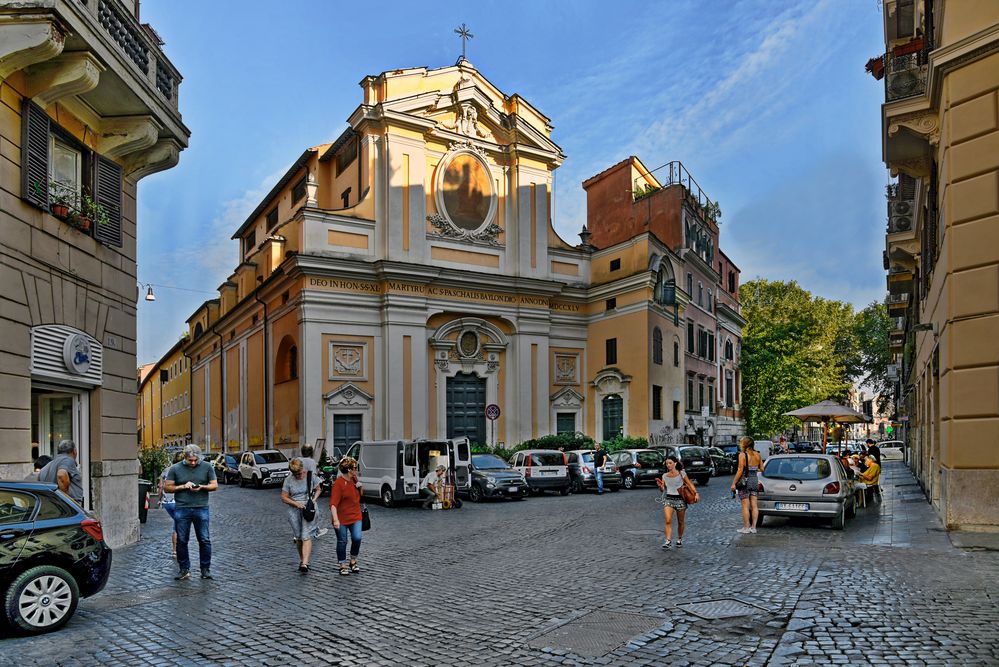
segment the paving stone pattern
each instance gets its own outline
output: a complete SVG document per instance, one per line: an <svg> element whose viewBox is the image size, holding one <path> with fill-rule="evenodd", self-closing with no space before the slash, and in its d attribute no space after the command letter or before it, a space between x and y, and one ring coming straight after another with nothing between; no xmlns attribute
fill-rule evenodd
<svg viewBox="0 0 999 667"><path fill-rule="evenodd" d="M715 479L702 492L703 501L690 509L683 549L661 550L662 513L654 489L472 504L451 512L371 507L373 530L364 535L359 575L338 576L332 532L317 541L312 574L301 576L279 491L224 487L212 497L213 581L173 582L168 516L153 510L139 545L116 551L112 576L104 593L82 602L76 616L59 632L36 638L10 638L0 641L0 665L245 665L328 664L344 667L375 665L813 665L818 664L999 665L999 552L954 548L904 466L890 462L885 468L883 500L870 504L841 532L816 522L770 518L756 535L739 535L738 505L729 495L730 478ZM719 609L745 609L746 615L711 620L689 613L679 605L727 600ZM573 653L574 632L601 616L612 620ZM641 624L618 624L630 614Z"/></svg>

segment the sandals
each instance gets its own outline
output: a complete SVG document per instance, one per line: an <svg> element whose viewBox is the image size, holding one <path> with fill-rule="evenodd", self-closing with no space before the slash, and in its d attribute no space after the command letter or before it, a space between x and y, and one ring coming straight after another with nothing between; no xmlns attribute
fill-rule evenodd
<svg viewBox="0 0 999 667"><path fill-rule="evenodd" d="M339 567L339 574L342 576L349 576L350 574L350 570L347 564L341 564Z"/></svg>
<svg viewBox="0 0 999 667"><path fill-rule="evenodd" d="M354 560L350 562L350 571L354 573L359 573L360 569L356 560Z"/></svg>

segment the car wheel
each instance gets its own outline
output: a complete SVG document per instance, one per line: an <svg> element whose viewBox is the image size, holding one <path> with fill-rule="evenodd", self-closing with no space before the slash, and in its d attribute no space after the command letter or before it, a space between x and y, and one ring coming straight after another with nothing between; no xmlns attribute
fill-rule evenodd
<svg viewBox="0 0 999 667"><path fill-rule="evenodd" d="M710 474L708 475L704 475L697 478L696 480L700 486L707 486L710 481Z"/></svg>
<svg viewBox="0 0 999 667"><path fill-rule="evenodd" d="M577 477L572 481L573 487L573 493L583 493L584 489L584 486L581 478Z"/></svg>
<svg viewBox="0 0 999 667"><path fill-rule="evenodd" d="M11 625L27 633L35 634L56 630L65 624L73 614L77 606L79 598L79 588L73 576L63 569L52 566L36 566L24 572L14 580L8 589L4 600L5 616Z"/></svg>
<svg viewBox="0 0 999 667"><path fill-rule="evenodd" d="M257 476L254 476L253 481L255 488L260 489L261 489L263 485L262 478Z"/></svg>
<svg viewBox="0 0 999 667"><path fill-rule="evenodd" d="M634 476L629 474L629 475L624 476L623 481L624 488L628 490L633 490L636 485L636 481Z"/></svg>
<svg viewBox="0 0 999 667"><path fill-rule="evenodd" d="M394 504L394 496L391 488L387 485L382 488L381 495L381 500L382 504L386 507L392 507Z"/></svg>
<svg viewBox="0 0 999 667"><path fill-rule="evenodd" d="M246 482L245 477L241 476L240 474L239 481L239 485L242 489L246 487Z"/></svg>
<svg viewBox="0 0 999 667"><path fill-rule="evenodd" d="M843 530L845 526L846 515L845 503L839 509L836 515L832 518L831 523L832 528L836 530Z"/></svg>
<svg viewBox="0 0 999 667"><path fill-rule="evenodd" d="M469 500L474 503L482 502L483 498L483 493L481 489L478 485L473 483L469 489Z"/></svg>

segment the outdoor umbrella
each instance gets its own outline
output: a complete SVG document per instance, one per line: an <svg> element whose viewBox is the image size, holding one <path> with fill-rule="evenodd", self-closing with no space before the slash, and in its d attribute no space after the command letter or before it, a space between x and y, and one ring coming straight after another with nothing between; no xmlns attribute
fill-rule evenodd
<svg viewBox="0 0 999 667"><path fill-rule="evenodd" d="M823 451L825 450L828 422L849 423L864 423L872 421L869 417L849 407L841 405L831 400L826 400L819 403L784 413L785 415L799 418L802 422L815 421L823 421Z"/></svg>

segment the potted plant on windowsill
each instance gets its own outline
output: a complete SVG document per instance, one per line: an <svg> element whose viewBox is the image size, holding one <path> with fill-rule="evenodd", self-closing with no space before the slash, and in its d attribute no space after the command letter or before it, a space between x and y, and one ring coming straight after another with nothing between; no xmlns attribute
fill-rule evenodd
<svg viewBox="0 0 999 667"><path fill-rule="evenodd" d="M75 202L75 192L56 182L50 182L50 210L54 216L62 220L67 220Z"/></svg>
<svg viewBox="0 0 999 667"><path fill-rule="evenodd" d="M78 217L80 224L80 228L88 232L91 224L102 225L109 224L110 220L107 210L100 204L87 194L83 194L81 200L81 206Z"/></svg>
<svg viewBox="0 0 999 667"><path fill-rule="evenodd" d="M91 225L91 218L83 214L79 211L71 209L65 221L80 231L85 233L89 233Z"/></svg>

